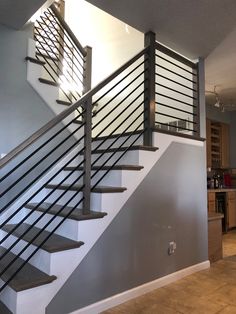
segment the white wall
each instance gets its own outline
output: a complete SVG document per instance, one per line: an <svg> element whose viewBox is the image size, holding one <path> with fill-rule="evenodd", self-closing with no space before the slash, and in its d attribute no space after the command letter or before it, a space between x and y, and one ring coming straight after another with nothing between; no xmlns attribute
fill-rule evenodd
<svg viewBox="0 0 236 314"><path fill-rule="evenodd" d="M92 87L109 75L143 48L143 34L94 6L83 0L66 0L65 13L65 19L83 46L87 45L93 47L93 58L92 60L93 64Z"/></svg>

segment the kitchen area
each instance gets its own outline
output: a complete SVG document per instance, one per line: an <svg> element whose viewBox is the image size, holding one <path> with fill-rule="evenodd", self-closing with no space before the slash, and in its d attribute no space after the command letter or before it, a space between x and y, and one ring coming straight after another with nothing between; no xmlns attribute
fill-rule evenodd
<svg viewBox="0 0 236 314"><path fill-rule="evenodd" d="M220 122L222 121L207 118L206 124L207 156L207 177L208 199L208 235L209 259L211 262L215 262L223 257L222 242L222 236L231 233L233 234L236 229L236 168L232 167L234 164L232 160L231 148L232 144L232 132L230 123ZM236 231L235 233L235 239L236 237ZM236 247L235 249L235 255L236 253Z"/></svg>

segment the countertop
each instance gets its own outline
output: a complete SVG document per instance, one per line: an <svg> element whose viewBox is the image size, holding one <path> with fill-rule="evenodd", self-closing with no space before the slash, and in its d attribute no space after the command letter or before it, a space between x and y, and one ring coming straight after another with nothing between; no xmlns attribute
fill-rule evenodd
<svg viewBox="0 0 236 314"><path fill-rule="evenodd" d="M224 218L224 215L220 213L210 212L208 214L208 221L216 220Z"/></svg>
<svg viewBox="0 0 236 314"><path fill-rule="evenodd" d="M207 189L208 192L225 192L236 191L236 187L232 187L228 188L224 188L212 189Z"/></svg>

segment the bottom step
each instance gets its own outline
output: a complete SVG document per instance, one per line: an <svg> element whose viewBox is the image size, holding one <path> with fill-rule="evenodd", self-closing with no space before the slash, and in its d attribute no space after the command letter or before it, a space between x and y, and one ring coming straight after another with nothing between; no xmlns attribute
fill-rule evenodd
<svg viewBox="0 0 236 314"><path fill-rule="evenodd" d="M36 287L41 285L48 284L55 280L57 276L50 276L31 265L28 262L15 276L10 282L9 285L12 289L16 291L20 291ZM0 278L5 282L23 265L24 259L18 258L4 273ZM0 273L5 269L16 256L10 252L0 260ZM0 246L0 258L6 251L6 249Z"/></svg>
<svg viewBox="0 0 236 314"><path fill-rule="evenodd" d="M0 303L0 314L13 314L1 301Z"/></svg>

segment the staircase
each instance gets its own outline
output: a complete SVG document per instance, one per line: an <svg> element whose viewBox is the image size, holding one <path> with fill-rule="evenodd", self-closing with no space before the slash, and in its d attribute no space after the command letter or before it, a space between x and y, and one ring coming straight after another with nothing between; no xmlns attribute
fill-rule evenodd
<svg viewBox="0 0 236 314"><path fill-rule="evenodd" d="M45 56L34 43L27 58L28 66L28 79L32 81L32 85L47 84L47 92L42 92L43 97L50 95L48 102L52 104L57 116L0 160L1 178L0 260L1 296L0 313L33 314L44 314L46 306L85 256L156 162L161 155L153 140L155 131L183 136L190 139L199 138L198 89L198 66L155 42L155 35L150 32L145 37L146 47L129 61L94 88L90 89L91 76L89 70L85 68L82 94L76 99L73 93L66 94L58 90L61 86L55 73L60 73L60 42L51 52L57 49L57 59L51 74L51 80L39 76L46 64L51 64L53 55ZM45 14L50 16L50 26L55 19L50 15L57 12L53 6ZM40 23L47 23L43 17L37 28L44 29ZM42 33L38 30L38 35L41 41L46 32ZM60 105L65 106L66 110L56 109ZM50 92L52 88L57 88L57 93ZM86 57L89 55L88 50L83 50ZM63 25L68 34L68 27L60 21ZM67 97L59 99L62 94ZM96 107L96 114L92 113Z"/></svg>

